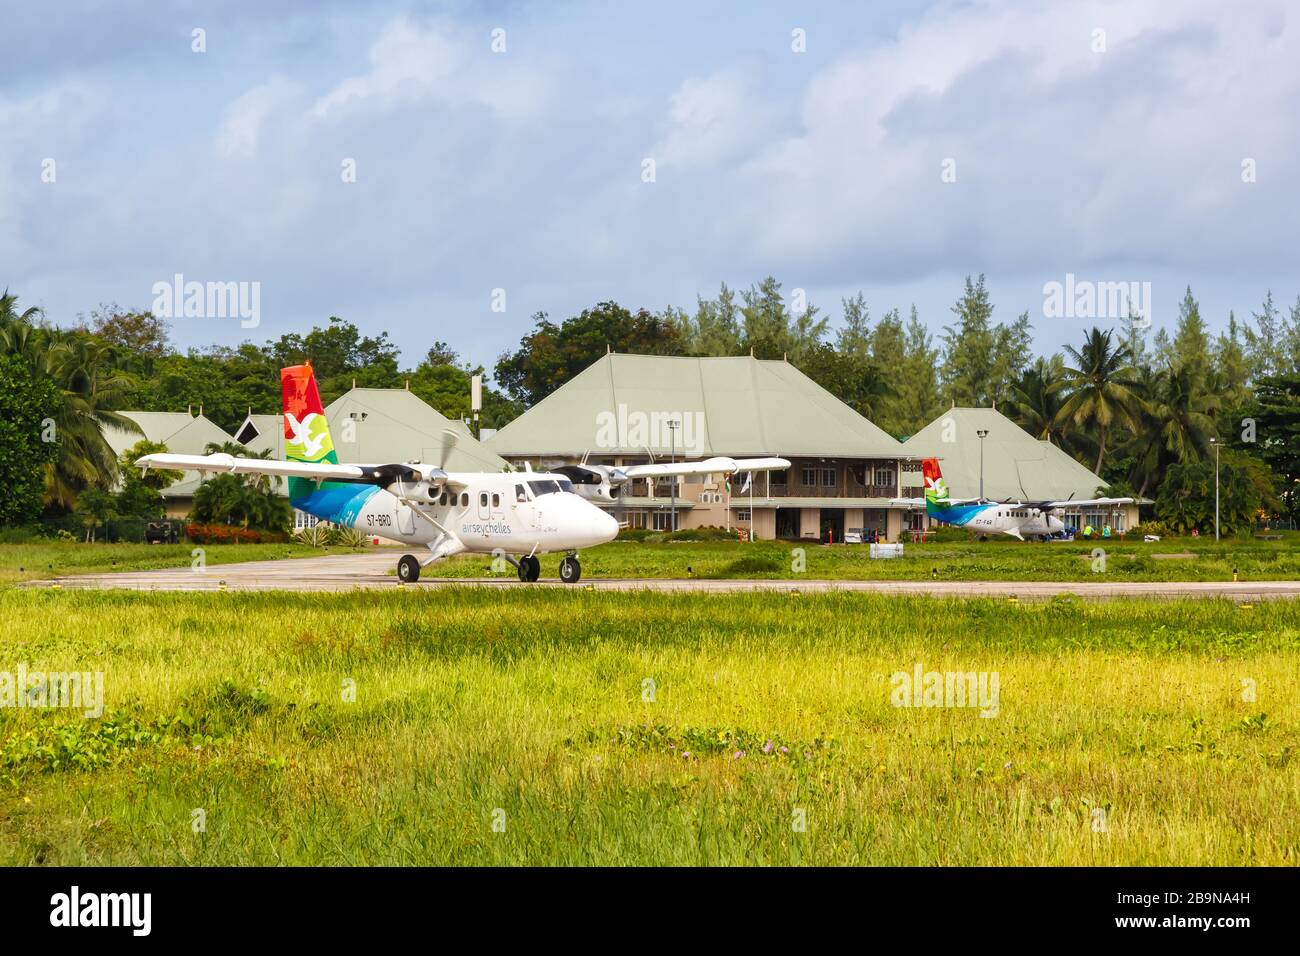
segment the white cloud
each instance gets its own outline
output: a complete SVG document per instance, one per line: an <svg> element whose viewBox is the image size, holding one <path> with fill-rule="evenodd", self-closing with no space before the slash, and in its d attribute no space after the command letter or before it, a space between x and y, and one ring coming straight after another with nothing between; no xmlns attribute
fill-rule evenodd
<svg viewBox="0 0 1300 956"><path fill-rule="evenodd" d="M774 106L763 97L755 67L747 65L736 65L719 70L703 78L686 79L670 97L666 132L654 154L665 162L688 166L697 165L708 166L733 157L768 138L773 130Z"/></svg>
<svg viewBox="0 0 1300 956"><path fill-rule="evenodd" d="M1254 155L1289 195L1298 175L1294 135L1280 119L1300 109L1300 35L1277 2L1258 4L1250 17L1207 0L1156 3L1095 2L1066 7L1033 3L943 4L896 36L821 70L806 86L799 128L731 171L733 183L713 200L741 211L734 235L749 238L756 259L857 270L860 276L920 275L953 268L988 268L1003 275L1114 258L1215 268L1241 254L1241 243L1272 236L1258 251L1280 267L1289 227L1249 205L1264 194L1239 182L1240 158ZM939 174L944 158L956 160L957 183L942 183ZM1093 52L1093 30L1106 30L1106 52Z"/></svg>
<svg viewBox="0 0 1300 956"><path fill-rule="evenodd" d="M230 104L226 111L218 135L218 145L222 152L231 156L249 157L256 153L262 128L275 110L294 98L300 88L282 78L277 77L247 91Z"/></svg>
<svg viewBox="0 0 1300 956"><path fill-rule="evenodd" d="M547 85L544 76L515 67L508 54L488 54L489 34L477 34L445 22L423 22L407 16L389 22L369 49L370 71L344 80L316 101L310 114L322 119L349 107L369 105L385 109L433 98L448 104L479 103L503 115L526 115L541 107Z"/></svg>

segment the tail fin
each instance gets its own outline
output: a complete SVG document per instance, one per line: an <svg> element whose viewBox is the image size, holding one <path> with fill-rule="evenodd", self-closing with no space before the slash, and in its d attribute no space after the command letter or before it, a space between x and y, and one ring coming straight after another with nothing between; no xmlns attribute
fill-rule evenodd
<svg viewBox="0 0 1300 956"><path fill-rule="evenodd" d="M281 373L285 449L287 460L316 463L338 463L312 367L309 362L303 365L282 368ZM308 496L316 484L309 479L289 478L289 498L294 500Z"/></svg>
<svg viewBox="0 0 1300 956"><path fill-rule="evenodd" d="M941 473L938 459L928 458L922 461L926 507L927 513L932 515L949 508L949 492L945 481Z"/></svg>

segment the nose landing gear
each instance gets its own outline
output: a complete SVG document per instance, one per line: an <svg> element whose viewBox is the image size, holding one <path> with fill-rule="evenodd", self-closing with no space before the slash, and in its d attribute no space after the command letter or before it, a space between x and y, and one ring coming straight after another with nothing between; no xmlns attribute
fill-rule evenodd
<svg viewBox="0 0 1300 956"><path fill-rule="evenodd" d="M397 575L400 581L404 583L413 583L418 580L420 573L420 563L416 557L408 554L399 559L397 570Z"/></svg>

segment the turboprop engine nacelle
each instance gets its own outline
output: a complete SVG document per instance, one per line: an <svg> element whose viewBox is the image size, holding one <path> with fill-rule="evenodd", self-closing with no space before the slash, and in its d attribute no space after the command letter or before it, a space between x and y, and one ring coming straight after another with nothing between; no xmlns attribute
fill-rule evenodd
<svg viewBox="0 0 1300 956"><path fill-rule="evenodd" d="M611 503L617 499L622 484L627 480L626 476L620 469L603 465L566 465L552 469L553 473L562 474L572 482L576 493L590 501Z"/></svg>

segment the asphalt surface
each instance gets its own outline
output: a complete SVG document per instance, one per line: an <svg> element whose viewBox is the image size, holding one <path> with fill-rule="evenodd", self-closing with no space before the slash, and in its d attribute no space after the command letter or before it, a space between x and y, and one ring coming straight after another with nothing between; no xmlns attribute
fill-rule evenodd
<svg viewBox="0 0 1300 956"><path fill-rule="evenodd" d="M393 573L397 552L275 560L213 566L200 573L187 566L171 569L79 575L24 583L24 587L56 587L70 589L120 589L146 591L280 591L321 592L365 589L428 588L478 586L505 588L573 587L552 579L522 585L514 574L483 578L439 578L427 572L415 585L400 585ZM1227 598L1239 602L1300 597L1300 581L1240 582L1126 582L1110 581L1054 582L947 581L941 580L902 581L649 579L584 579L575 587L606 591L636 591L724 593L764 591L810 593L837 591L955 597L1015 597L1025 600L1042 600L1067 592L1083 598Z"/></svg>

